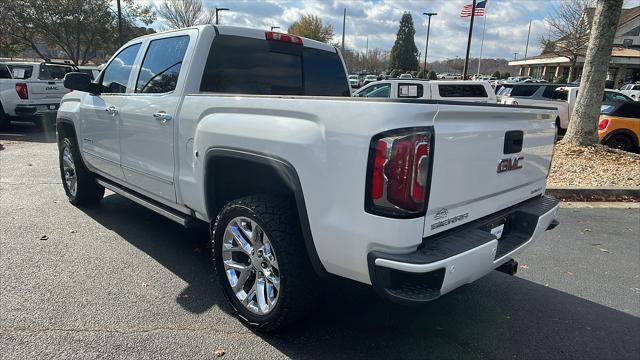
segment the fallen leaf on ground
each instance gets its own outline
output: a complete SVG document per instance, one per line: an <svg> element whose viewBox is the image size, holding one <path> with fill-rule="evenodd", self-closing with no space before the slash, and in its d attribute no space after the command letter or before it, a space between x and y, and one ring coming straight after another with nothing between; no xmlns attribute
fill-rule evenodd
<svg viewBox="0 0 640 360"><path fill-rule="evenodd" d="M519 266L521 267L520 268L524 269L528 269L530 267L528 265L524 264Z"/></svg>
<svg viewBox="0 0 640 360"><path fill-rule="evenodd" d="M566 274L570 276L573 276L574 274L574 273L567 271Z"/></svg>
<svg viewBox="0 0 640 360"><path fill-rule="evenodd" d="M584 229L585 232L589 232L593 231L589 228Z"/></svg>
<svg viewBox="0 0 640 360"><path fill-rule="evenodd" d="M150 285L148 283L144 282L140 285L143 287L147 287Z"/></svg>
<svg viewBox="0 0 640 360"><path fill-rule="evenodd" d="M225 349L221 348L217 348L219 349L214 350L214 355L218 357L220 357L224 356L226 352Z"/></svg>
<svg viewBox="0 0 640 360"><path fill-rule="evenodd" d="M598 246L602 244L599 243L595 243L591 244L591 246Z"/></svg>
<svg viewBox="0 0 640 360"><path fill-rule="evenodd" d="M72 234L77 232L78 231L74 229L69 232L72 233Z"/></svg>
<svg viewBox="0 0 640 360"><path fill-rule="evenodd" d="M603 252L610 253L610 251L606 249L602 248L598 249Z"/></svg>
<svg viewBox="0 0 640 360"><path fill-rule="evenodd" d="M44 235L40 237L41 242L42 241L45 241L49 239L47 235Z"/></svg>

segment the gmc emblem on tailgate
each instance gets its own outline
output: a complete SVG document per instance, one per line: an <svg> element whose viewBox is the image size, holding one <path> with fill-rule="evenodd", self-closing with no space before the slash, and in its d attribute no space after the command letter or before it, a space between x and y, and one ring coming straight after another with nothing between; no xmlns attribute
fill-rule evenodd
<svg viewBox="0 0 640 360"><path fill-rule="evenodd" d="M497 169L497 173L501 173L509 171L517 170L522 168L522 162L525 158L522 156L513 156L515 157L501 159L498 164Z"/></svg>

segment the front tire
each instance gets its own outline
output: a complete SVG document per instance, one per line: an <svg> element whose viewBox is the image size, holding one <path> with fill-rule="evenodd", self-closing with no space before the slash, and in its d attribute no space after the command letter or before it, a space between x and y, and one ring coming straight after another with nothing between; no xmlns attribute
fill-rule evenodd
<svg viewBox="0 0 640 360"><path fill-rule="evenodd" d="M214 262L226 299L242 321L252 329L264 332L275 331L305 316L316 304L319 292L319 285L305 250L299 223L292 202L285 198L270 196L249 196L228 203L220 212L213 227L212 235Z"/></svg>
<svg viewBox="0 0 640 360"><path fill-rule="evenodd" d="M105 189L101 186L97 184L93 175L85 166L80 155L78 147L74 137L64 136L59 143L59 162L63 186L66 194L70 202L76 206L89 205L97 203L103 198Z"/></svg>

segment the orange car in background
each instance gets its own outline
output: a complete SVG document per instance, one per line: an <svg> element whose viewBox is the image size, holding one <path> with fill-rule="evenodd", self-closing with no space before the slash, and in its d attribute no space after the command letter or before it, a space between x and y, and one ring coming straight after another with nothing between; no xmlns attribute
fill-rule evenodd
<svg viewBox="0 0 640 360"><path fill-rule="evenodd" d="M637 152L639 148L640 128L640 102L629 102L612 105L603 105L601 108L601 113L598 126L598 131L599 139L601 143L610 147L631 152Z"/></svg>

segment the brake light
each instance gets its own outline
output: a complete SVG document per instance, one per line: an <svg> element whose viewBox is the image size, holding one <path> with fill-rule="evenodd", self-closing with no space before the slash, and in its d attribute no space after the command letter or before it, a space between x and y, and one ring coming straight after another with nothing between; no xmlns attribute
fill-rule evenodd
<svg viewBox="0 0 640 360"><path fill-rule="evenodd" d="M292 43L298 45L303 45L303 43L302 38L292 35L275 32L270 31L266 31L268 32L265 32L266 38L268 40L279 41L288 43Z"/></svg>
<svg viewBox="0 0 640 360"><path fill-rule="evenodd" d="M601 131L606 129L609 124L610 120L605 118L606 119L600 119L598 126L598 130Z"/></svg>
<svg viewBox="0 0 640 360"><path fill-rule="evenodd" d="M414 128L380 134L375 137L371 144L370 164L368 176L368 183L369 189L365 207L368 212L383 215L404 217L423 214L426 208L427 187L432 138L431 132L427 129L418 129Z"/></svg>
<svg viewBox="0 0 640 360"><path fill-rule="evenodd" d="M16 83L15 86L16 91L19 97L24 100L28 99L28 88L26 83Z"/></svg>

